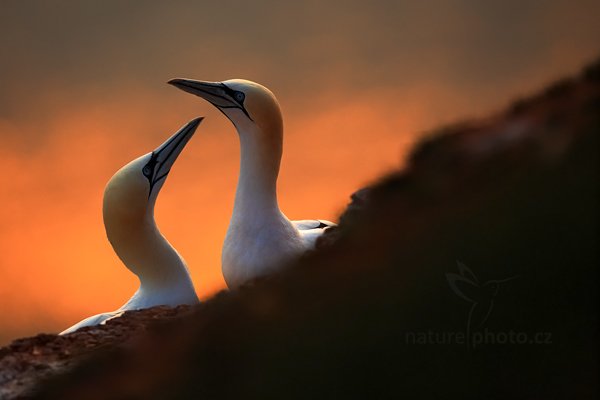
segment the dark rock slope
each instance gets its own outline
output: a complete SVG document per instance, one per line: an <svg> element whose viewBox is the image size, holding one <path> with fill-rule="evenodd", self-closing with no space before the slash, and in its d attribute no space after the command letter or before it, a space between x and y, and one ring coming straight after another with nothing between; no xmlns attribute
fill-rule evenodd
<svg viewBox="0 0 600 400"><path fill-rule="evenodd" d="M33 337L16 340L8 346L0 348L0 400L6 400L19 397L28 393L40 382L52 376L66 372L88 358L93 358L95 354L104 349L109 349L119 346L129 346L149 327L187 314L191 308L186 305L174 308L162 306L144 310L127 312L122 318L110 320L104 325L83 328L72 334L64 336L60 336L53 334L40 334Z"/></svg>
<svg viewBox="0 0 600 400"><path fill-rule="evenodd" d="M281 274L263 279L234 292L220 294L185 315L149 329L125 346L111 346L38 386L35 398L43 399L316 398L328 397L353 398L592 398L598 395L598 139L600 135L600 64L596 63L574 78L557 83L539 95L516 102L511 108L486 120L468 122L441 129L415 149L406 169L356 193L338 228L324 235L318 249Z"/></svg>

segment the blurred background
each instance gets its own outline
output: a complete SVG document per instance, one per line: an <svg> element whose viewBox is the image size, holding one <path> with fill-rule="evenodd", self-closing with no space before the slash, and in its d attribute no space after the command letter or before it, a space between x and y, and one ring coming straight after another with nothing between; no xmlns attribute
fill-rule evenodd
<svg viewBox="0 0 600 400"><path fill-rule="evenodd" d="M284 113L285 143L279 186L280 205L289 218L337 218L354 190L401 164L410 146L430 129L447 122L483 115L564 75L576 72L600 52L600 2L589 0L567 0L482 2L474 0L418 1L358 1L304 2L292 5L274 1L237 2L159 1L1 1L0 19L0 302L0 346L19 336L58 331L89 315L119 308L137 288L137 279L122 266L105 237L101 209L103 187L115 171L137 156L149 152L191 118L202 114L207 117L173 169L157 203L156 219L163 233L187 260L199 296L204 299L225 287L220 270L220 249L232 207L238 169L239 144L232 124L208 103L164 84L174 76L216 81L239 77L263 83L277 95Z"/></svg>

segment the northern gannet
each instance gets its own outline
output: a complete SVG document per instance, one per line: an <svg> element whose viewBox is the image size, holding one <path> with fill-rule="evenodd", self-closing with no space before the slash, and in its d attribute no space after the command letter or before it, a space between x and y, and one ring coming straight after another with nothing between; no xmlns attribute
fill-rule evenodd
<svg viewBox="0 0 600 400"><path fill-rule="evenodd" d="M89 317L63 331L61 335L71 333L82 327L100 324L109 319L120 316L124 311L147 308L159 305L174 306L184 304L194 305L199 301L193 286L185 261L159 231L154 219L154 208L157 197L173 164L203 119L197 118L188 123L155 150L132 161L120 169L109 181L104 191L103 206L103 217L107 237L117 255L129 270L139 277L140 286L136 293L118 310Z"/></svg>
<svg viewBox="0 0 600 400"><path fill-rule="evenodd" d="M236 192L233 212L222 250L222 271L227 285L231 288L235 288L247 281L259 276L266 275L287 261L314 247L317 238L329 227L335 225L331 222L322 220L311 220L291 221L280 211L277 200L276 185L282 155L283 133L283 123L279 103L271 91L263 86L247 80L235 79L222 82L208 82L185 79L172 79L169 83L185 91L196 95L210 102L229 118L236 128L239 136L241 151L240 173Z"/></svg>

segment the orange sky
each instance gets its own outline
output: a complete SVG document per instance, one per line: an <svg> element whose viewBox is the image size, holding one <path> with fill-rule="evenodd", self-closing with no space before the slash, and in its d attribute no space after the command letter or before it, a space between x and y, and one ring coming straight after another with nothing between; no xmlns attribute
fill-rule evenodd
<svg viewBox="0 0 600 400"><path fill-rule="evenodd" d="M288 7L275 2L260 1L252 8L245 4L201 5L184 1L170 2L102 2L94 5L62 0L50 6L7 1L0 17L0 139L0 345L16 337L44 331L58 331L88 315L119 308L137 288L136 278L121 265L105 237L101 210L103 187L116 170L137 156L149 152L191 118L202 114L207 117L176 163L157 201L156 219L162 232L187 260L200 298L204 299L225 286L220 271L220 248L227 226L237 178L239 149L234 129L225 117L205 102L164 84L175 76L214 80L237 77L255 80L273 89L283 107L285 126L284 155L279 183L280 206L290 218L323 218L335 220L354 190L386 171L400 166L407 149L426 130L457 118L480 115L506 104L512 97L540 88L545 82L572 72L597 55L600 30L592 17L600 11L594 2L549 1L541 8L534 1L509 2L503 6L483 6L474 1L441 2L435 7L384 1L368 7L352 1L320 5L316 2Z"/></svg>

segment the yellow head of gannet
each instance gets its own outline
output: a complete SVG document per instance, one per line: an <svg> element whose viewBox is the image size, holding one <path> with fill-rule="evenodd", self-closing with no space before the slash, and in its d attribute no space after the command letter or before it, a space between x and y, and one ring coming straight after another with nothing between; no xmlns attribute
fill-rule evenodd
<svg viewBox="0 0 600 400"><path fill-rule="evenodd" d="M277 200L276 185L282 155L283 129L282 115L278 101L270 90L259 84L247 80L235 79L219 82L210 82L187 79L172 79L169 83L185 91L196 95L210 102L228 117L237 129L241 147L240 171L233 213L223 247L222 258L222 266L224 277L229 287L235 287L255 277L267 274L313 246L324 229L334 224L328 221L314 220L290 221L279 209Z"/></svg>
<svg viewBox="0 0 600 400"><path fill-rule="evenodd" d="M225 114L238 129L247 128L271 136L282 136L283 122L279 103L273 93L267 88L257 83L241 79L233 79L221 82L209 82L186 79L171 79L169 83L187 92L194 94L207 100ZM253 129L251 125L256 125L257 129Z"/></svg>
<svg viewBox="0 0 600 400"><path fill-rule="evenodd" d="M132 161L120 169L109 181L105 189L103 203L103 216L107 237L116 253L128 269L138 276L140 283L139 289L128 302L116 311L95 315L84 320L66 330L62 334L70 333L84 326L97 325L128 310L146 308L158 305L196 304L198 300L184 260L163 236L156 225L154 218L154 208L157 197L174 163L202 120L198 117L187 124L155 150Z"/></svg>

